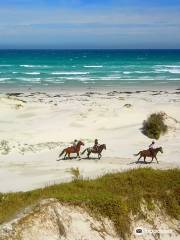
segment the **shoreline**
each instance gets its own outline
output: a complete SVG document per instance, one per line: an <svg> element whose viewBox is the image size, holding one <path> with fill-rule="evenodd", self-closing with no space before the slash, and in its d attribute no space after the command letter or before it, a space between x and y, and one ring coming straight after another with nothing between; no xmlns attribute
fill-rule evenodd
<svg viewBox="0 0 180 240"><path fill-rule="evenodd" d="M1 95L3 93L21 92L23 93L38 92L47 92L54 93L63 92L67 92L71 93L74 92L78 93L86 91L99 91L103 92L108 91L123 91L121 92L128 91L133 91L131 92L140 91L172 91L179 90L180 88L180 84L177 80L176 83L177 84L173 84L168 82L165 84L160 84L156 81L151 81L156 84L151 84L151 82L145 84L138 84L135 82L131 82L130 84L124 83L119 83L116 85L107 85L99 84L99 85L89 83L86 85L80 85L64 86L59 84L57 85L40 85L32 86L34 85L26 86L12 86L8 85L6 86L1 85L0 91Z"/></svg>

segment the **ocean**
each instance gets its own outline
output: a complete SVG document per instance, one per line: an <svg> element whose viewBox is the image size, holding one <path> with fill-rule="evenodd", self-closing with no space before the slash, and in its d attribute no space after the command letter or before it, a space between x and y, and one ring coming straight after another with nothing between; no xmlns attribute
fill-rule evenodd
<svg viewBox="0 0 180 240"><path fill-rule="evenodd" d="M180 86L180 50L0 50L0 88L7 87L11 88L20 87L53 87L70 87L93 86L113 87L120 86L146 86Z"/></svg>

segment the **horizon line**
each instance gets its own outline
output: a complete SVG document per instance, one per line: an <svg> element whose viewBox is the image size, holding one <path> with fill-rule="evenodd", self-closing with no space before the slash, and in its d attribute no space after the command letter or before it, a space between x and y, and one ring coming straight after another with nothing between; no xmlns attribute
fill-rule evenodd
<svg viewBox="0 0 180 240"><path fill-rule="evenodd" d="M180 50L180 48L0 48L0 50Z"/></svg>

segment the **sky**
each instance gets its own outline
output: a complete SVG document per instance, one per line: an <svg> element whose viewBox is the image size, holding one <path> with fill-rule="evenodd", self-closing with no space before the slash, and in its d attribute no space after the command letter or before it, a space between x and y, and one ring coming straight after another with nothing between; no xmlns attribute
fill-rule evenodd
<svg viewBox="0 0 180 240"><path fill-rule="evenodd" d="M89 0L0 0L0 49L20 48L37 49L94 49L117 49L165 48L180 48L180 0Z"/></svg>

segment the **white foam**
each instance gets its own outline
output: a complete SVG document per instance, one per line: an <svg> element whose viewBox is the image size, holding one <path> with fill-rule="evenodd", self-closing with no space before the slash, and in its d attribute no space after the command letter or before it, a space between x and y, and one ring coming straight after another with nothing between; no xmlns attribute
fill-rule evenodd
<svg viewBox="0 0 180 240"><path fill-rule="evenodd" d="M32 75L39 75L41 73L37 72L26 72L23 74Z"/></svg>
<svg viewBox="0 0 180 240"><path fill-rule="evenodd" d="M33 65L20 65L20 67L33 67Z"/></svg>
<svg viewBox="0 0 180 240"><path fill-rule="evenodd" d="M48 82L57 83L55 82L61 83L65 83L61 80L60 80L52 78L46 78L48 79L43 79L44 82Z"/></svg>
<svg viewBox="0 0 180 240"><path fill-rule="evenodd" d="M171 73L178 74L180 73L180 68L179 70L177 69L173 69L168 71Z"/></svg>
<svg viewBox="0 0 180 240"><path fill-rule="evenodd" d="M31 82L40 82L41 78L32 78L34 79L28 78L18 78L17 80Z"/></svg>
<svg viewBox="0 0 180 240"><path fill-rule="evenodd" d="M155 71L160 73L161 72L167 72L175 74L180 74L180 69L158 69Z"/></svg>
<svg viewBox="0 0 180 240"><path fill-rule="evenodd" d="M84 68L102 68L104 66L100 65L85 65Z"/></svg>
<svg viewBox="0 0 180 240"><path fill-rule="evenodd" d="M161 67L174 68L180 68L180 65L157 65L154 67Z"/></svg>
<svg viewBox="0 0 180 240"><path fill-rule="evenodd" d="M124 71L123 74L127 74L127 75L132 73L128 71Z"/></svg>
<svg viewBox="0 0 180 240"><path fill-rule="evenodd" d="M135 71L133 72L137 73L144 74L149 72L141 71Z"/></svg>
<svg viewBox="0 0 180 240"><path fill-rule="evenodd" d="M121 77L119 76L108 76L106 77L101 77L96 80L121 80Z"/></svg>
<svg viewBox="0 0 180 240"><path fill-rule="evenodd" d="M50 74L54 75L86 75L90 73L88 72L54 72Z"/></svg>
<svg viewBox="0 0 180 240"><path fill-rule="evenodd" d="M41 68L47 68L51 66L45 65L20 65L20 67L33 68L38 68L36 67Z"/></svg>
<svg viewBox="0 0 180 240"><path fill-rule="evenodd" d="M10 80L12 78L0 78L0 81Z"/></svg>

